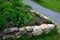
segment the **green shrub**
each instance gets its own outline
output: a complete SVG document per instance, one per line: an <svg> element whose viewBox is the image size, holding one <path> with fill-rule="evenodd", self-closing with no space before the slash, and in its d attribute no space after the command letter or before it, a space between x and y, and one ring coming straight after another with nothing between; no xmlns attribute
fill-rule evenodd
<svg viewBox="0 0 60 40"><path fill-rule="evenodd" d="M35 16L36 15L32 14L28 11L26 11L25 6L26 5L22 3L22 0L13 0L7 1L9 0L5 1L5 0L0 4L0 29L2 29L6 28L7 23L8 21L7 20L8 18L14 23L16 27L19 27L26 26L28 22L30 22Z"/></svg>

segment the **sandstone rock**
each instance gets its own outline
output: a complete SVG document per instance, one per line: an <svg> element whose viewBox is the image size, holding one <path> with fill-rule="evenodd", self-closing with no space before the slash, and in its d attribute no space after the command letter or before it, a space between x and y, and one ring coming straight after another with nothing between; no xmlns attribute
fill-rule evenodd
<svg viewBox="0 0 60 40"><path fill-rule="evenodd" d="M21 37L22 35L30 37L32 36L32 30L33 32L32 26L28 26L20 28L19 29Z"/></svg>
<svg viewBox="0 0 60 40"><path fill-rule="evenodd" d="M23 28L19 28L20 34L22 35L26 34L25 27L21 27Z"/></svg>
<svg viewBox="0 0 60 40"><path fill-rule="evenodd" d="M42 29L46 29L47 28L47 24L41 24L40 27Z"/></svg>
<svg viewBox="0 0 60 40"><path fill-rule="evenodd" d="M19 28L19 31L25 31L25 27L21 27L23 28Z"/></svg>
<svg viewBox="0 0 60 40"><path fill-rule="evenodd" d="M42 29L51 28L52 29L56 26L53 24L41 24L40 27Z"/></svg>
<svg viewBox="0 0 60 40"><path fill-rule="evenodd" d="M26 26L26 31L28 31L28 32L33 30L32 27L33 26Z"/></svg>
<svg viewBox="0 0 60 40"><path fill-rule="evenodd" d="M51 31L55 26L54 24L41 24L40 27L45 33L47 33Z"/></svg>
<svg viewBox="0 0 60 40"><path fill-rule="evenodd" d="M41 35L43 33L47 33L51 31L53 28L54 30L55 25L53 24L42 24L39 26L35 26L31 27L33 28L33 33L32 31L33 35Z"/></svg>
<svg viewBox="0 0 60 40"><path fill-rule="evenodd" d="M43 30L41 30L40 26L34 26L33 28L33 32L32 32L34 36L39 35L41 35L43 32Z"/></svg>

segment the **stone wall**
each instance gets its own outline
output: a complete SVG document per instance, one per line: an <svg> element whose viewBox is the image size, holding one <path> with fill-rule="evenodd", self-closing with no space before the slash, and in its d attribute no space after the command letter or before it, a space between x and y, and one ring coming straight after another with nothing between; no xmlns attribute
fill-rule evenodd
<svg viewBox="0 0 60 40"><path fill-rule="evenodd" d="M42 24L38 26L27 26L20 28L14 27L6 29L3 31L4 35L0 37L3 37L1 38L6 39L10 37L15 38L13 37L17 38L22 36L23 35L31 37L32 36L40 35L44 33L48 33L53 29L58 26L56 26L57 24L56 23L52 21L54 24ZM39 16L44 18L45 19L50 20L50 19L43 15L33 10L30 10L30 12L35 13L33 14L39 15Z"/></svg>

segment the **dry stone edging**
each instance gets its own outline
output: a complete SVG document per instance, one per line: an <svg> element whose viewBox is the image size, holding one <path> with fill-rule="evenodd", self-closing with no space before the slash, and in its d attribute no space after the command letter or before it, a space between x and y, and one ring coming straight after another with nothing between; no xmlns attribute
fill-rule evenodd
<svg viewBox="0 0 60 40"><path fill-rule="evenodd" d="M55 26L54 24L42 24L39 26L28 26L20 28L19 28L16 30L20 31L15 33L16 34L8 34L7 33L8 30L5 31L5 34L7 35L3 36L3 39L6 39L10 37L14 38L15 37L21 37L23 35L27 35L25 36L31 35L29 36L35 36L40 35L44 33L49 33L53 28L54 30ZM16 31L15 29L17 28L16 26L14 29L13 31L13 29L14 28L9 28L12 29L13 32L14 33L14 31L15 30ZM11 30L9 31L11 32ZM19 29L20 30L18 30L18 29ZM34 35L32 35L32 34L33 34Z"/></svg>
<svg viewBox="0 0 60 40"><path fill-rule="evenodd" d="M33 36L40 35L43 33L47 33L51 31L53 29L54 29L57 24L56 23L52 21L52 22L56 24L42 24L39 26L28 26L20 28L14 27L9 29L5 29L3 32L5 33L5 36L3 36L3 39L6 39L10 37L14 37L12 38L16 37L19 38L17 37L21 37L21 36L26 34L27 35L32 35L33 33ZM49 18L41 14L40 13L33 10L30 10L30 12L34 13L41 16L42 17L46 19L47 19L51 20ZM15 32L15 33L14 34L14 32ZM6 35L6 33L7 33L7 34ZM12 33L12 34L11 35L11 33Z"/></svg>
<svg viewBox="0 0 60 40"><path fill-rule="evenodd" d="M52 20L44 15L39 13L40 12L38 12L34 10L30 10L30 12L35 13L38 15L39 15L44 18L47 19L51 20L51 21L57 25L57 23Z"/></svg>

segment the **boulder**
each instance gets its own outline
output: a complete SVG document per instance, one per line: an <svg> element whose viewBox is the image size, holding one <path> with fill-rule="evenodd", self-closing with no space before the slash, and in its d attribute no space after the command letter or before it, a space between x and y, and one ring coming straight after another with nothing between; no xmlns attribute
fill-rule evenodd
<svg viewBox="0 0 60 40"><path fill-rule="evenodd" d="M19 29L19 30L22 35L32 32L33 28L32 30L32 26L28 26L20 28Z"/></svg>
<svg viewBox="0 0 60 40"><path fill-rule="evenodd" d="M47 33L51 31L53 28L54 30L55 25L53 24L41 24L40 27L45 33Z"/></svg>
<svg viewBox="0 0 60 40"><path fill-rule="evenodd" d="M33 28L33 33L32 31L33 36L40 35L44 32L43 31L40 27L41 26L35 26L31 27Z"/></svg>
<svg viewBox="0 0 60 40"><path fill-rule="evenodd" d="M39 26L33 26L32 29L33 27L33 32L32 32L34 36L37 35L41 35L43 33L47 33L51 31L53 28L54 30L55 25L53 24L42 24Z"/></svg>
<svg viewBox="0 0 60 40"><path fill-rule="evenodd" d="M25 27L21 27L23 28L19 28L20 34L22 35L26 34L26 32Z"/></svg>
<svg viewBox="0 0 60 40"><path fill-rule="evenodd" d="M33 31L32 26L26 26L26 28L25 28L27 32L32 32Z"/></svg>
<svg viewBox="0 0 60 40"><path fill-rule="evenodd" d="M14 34L20 31L18 29L17 27L11 27L13 28L8 28L3 31L3 33L7 34L8 35Z"/></svg>
<svg viewBox="0 0 60 40"><path fill-rule="evenodd" d="M28 26L37 25L38 25L42 24L43 21L44 20L38 17L35 17L32 21L27 24Z"/></svg>

